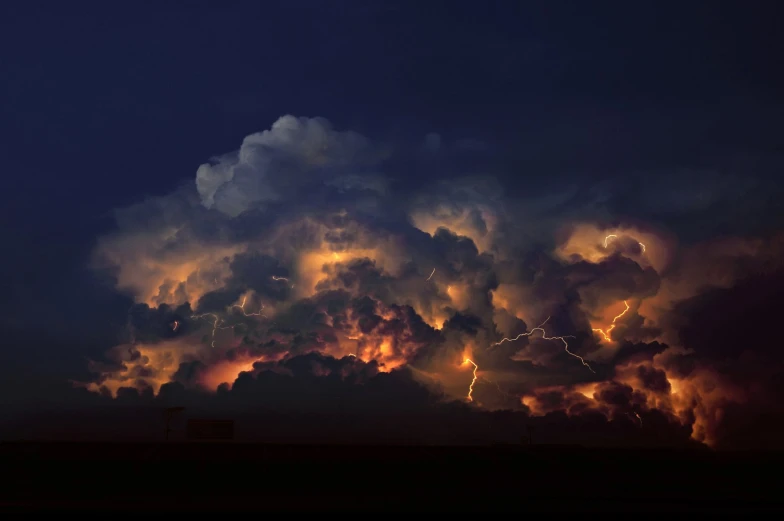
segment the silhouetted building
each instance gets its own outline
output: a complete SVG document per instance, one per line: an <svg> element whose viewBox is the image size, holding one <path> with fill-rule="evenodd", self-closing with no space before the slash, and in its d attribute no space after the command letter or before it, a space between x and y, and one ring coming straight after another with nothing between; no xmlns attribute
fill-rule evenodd
<svg viewBox="0 0 784 521"><path fill-rule="evenodd" d="M190 419L187 421L186 434L188 440L201 441L226 441L233 440L234 436L234 420L194 419Z"/></svg>

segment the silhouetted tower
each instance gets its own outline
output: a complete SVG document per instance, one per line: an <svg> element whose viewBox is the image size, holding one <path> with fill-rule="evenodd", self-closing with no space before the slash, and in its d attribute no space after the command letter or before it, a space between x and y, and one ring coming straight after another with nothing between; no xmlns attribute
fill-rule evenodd
<svg viewBox="0 0 784 521"><path fill-rule="evenodd" d="M169 438L169 434L172 430L170 427L170 423L176 413L182 412L186 407L170 407L165 410L165 419L166 423L165 430L165 439L167 442Z"/></svg>

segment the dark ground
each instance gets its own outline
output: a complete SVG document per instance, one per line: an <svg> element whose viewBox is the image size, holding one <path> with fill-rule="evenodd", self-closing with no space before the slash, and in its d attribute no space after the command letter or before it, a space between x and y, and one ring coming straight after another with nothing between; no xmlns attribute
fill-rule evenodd
<svg viewBox="0 0 784 521"><path fill-rule="evenodd" d="M485 512L510 510L583 511L717 511L784 510L784 500L780 494L783 455L767 453L727 453L654 450L601 450L557 446L429 447L259 445L235 443L18 443L0 443L0 465L3 483L0 489L0 511L46 509L61 511L92 509L154 513L167 510L230 511L253 509L263 511L399 511L440 510Z"/></svg>

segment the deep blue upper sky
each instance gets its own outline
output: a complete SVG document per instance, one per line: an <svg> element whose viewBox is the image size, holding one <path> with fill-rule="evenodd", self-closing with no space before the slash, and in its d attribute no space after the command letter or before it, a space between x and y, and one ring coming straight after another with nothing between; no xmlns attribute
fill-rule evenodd
<svg viewBox="0 0 784 521"><path fill-rule="evenodd" d="M6 246L1 260L3 327L27 328L45 314L49 330L68 329L77 321L101 323L95 317L75 319L74 311L89 303L120 306L82 272L94 237L112 226L110 210L152 194L161 194L194 177L196 167L211 156L236 149L244 136L268 127L279 115L318 116L381 141L416 144L430 131L450 139L477 138L496 146L496 161L504 165L511 191L521 190L535 177L613 179L641 170L706 169L738 164L743 174L772 177L780 172L784 150L781 139L782 95L780 8L776 2L680 2L344 1L289 0L264 2L248 1L65 2L9 1L0 6L0 140L5 197L0 209L0 233Z"/></svg>

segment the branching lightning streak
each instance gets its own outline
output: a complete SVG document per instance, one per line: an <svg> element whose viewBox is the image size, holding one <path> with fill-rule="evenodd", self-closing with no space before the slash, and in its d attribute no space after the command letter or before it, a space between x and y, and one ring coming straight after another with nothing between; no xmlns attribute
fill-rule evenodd
<svg viewBox="0 0 784 521"><path fill-rule="evenodd" d="M494 385L501 394L508 396L513 396L508 392L503 390L500 385L497 381L491 380L486 377L482 377L481 379L489 383Z"/></svg>
<svg viewBox="0 0 784 521"><path fill-rule="evenodd" d="M220 327L223 322L223 320L214 313L206 313L199 315L192 315L191 318L200 319L209 316L215 318L211 335L212 339L211 346L215 348L215 334L218 329L230 329L234 327L232 325ZM263 316L262 311L264 308L263 303L259 312L255 313L247 313L244 308L247 298L247 296L243 298L241 305L233 305L232 308L237 308L241 310L244 316L248 317L253 316Z"/></svg>
<svg viewBox="0 0 784 521"><path fill-rule="evenodd" d="M192 315L191 318L201 319L207 316L215 317L215 321L213 324L212 335L211 333L212 338L211 347L215 347L215 336L216 330L221 329L229 329L234 327L232 326L218 327L221 323L221 319L215 314L211 313L207 313L200 315Z"/></svg>
<svg viewBox="0 0 784 521"><path fill-rule="evenodd" d="M473 370L473 376L471 384L469 386L469 390L466 398L469 402L473 402L473 398L472 396L474 385L477 380L477 373L478 367L476 363L469 358L465 358L463 364L469 363L473 365L474 369Z"/></svg>
<svg viewBox="0 0 784 521"><path fill-rule="evenodd" d="M436 270L436 269L435 267L429 276L426 280L427 281L429 281L432 277L434 274Z"/></svg>
<svg viewBox="0 0 784 521"><path fill-rule="evenodd" d="M233 305L232 308L237 308L241 310L245 317L254 316L264 316L262 312L264 308L263 303L261 305L259 312L255 313L247 313L244 308L247 298L247 296L245 296L242 301L241 305Z"/></svg>
<svg viewBox="0 0 784 521"><path fill-rule="evenodd" d="M525 336L526 337L530 336L537 330L542 332L542 339L547 340L560 340L564 345L565 352L574 357L581 361L583 366L587 367L591 372L595 373L591 366L579 355L570 351L566 338L573 338L575 337L570 335L566 336L556 336L548 337L543 327L547 323L551 317L549 317L537 327L536 327L527 332L522 333L513 338L505 338L491 345L491 347L503 344L505 342L513 342Z"/></svg>
<svg viewBox="0 0 784 521"><path fill-rule="evenodd" d="M599 332L603 336L606 341L611 342L612 340L610 336L611 331L615 328L617 320L625 315L629 311L630 307L627 302L628 301L623 301L626 308L622 313L613 318L613 320L611 324L608 328L606 332L601 329L591 329L595 332Z"/></svg>

